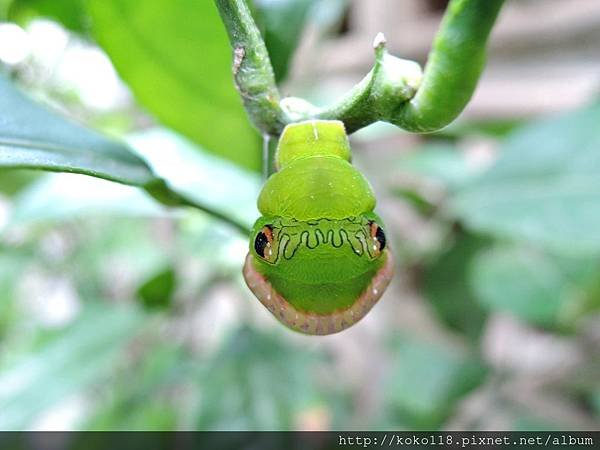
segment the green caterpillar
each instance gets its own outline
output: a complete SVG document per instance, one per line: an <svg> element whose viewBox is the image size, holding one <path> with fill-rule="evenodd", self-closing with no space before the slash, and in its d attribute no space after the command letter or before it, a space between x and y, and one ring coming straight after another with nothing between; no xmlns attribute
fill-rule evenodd
<svg viewBox="0 0 600 450"><path fill-rule="evenodd" d="M376 202L372 189L364 177L350 162L351 157L348 139L342 122L317 120L288 125L282 133L275 157L277 171L266 182L258 199L258 208L262 215L254 225L243 273L249 288L267 309L286 326L303 333L321 335L335 333L347 328L362 319L379 299L389 283L393 273L393 260L380 218L373 212Z"/></svg>

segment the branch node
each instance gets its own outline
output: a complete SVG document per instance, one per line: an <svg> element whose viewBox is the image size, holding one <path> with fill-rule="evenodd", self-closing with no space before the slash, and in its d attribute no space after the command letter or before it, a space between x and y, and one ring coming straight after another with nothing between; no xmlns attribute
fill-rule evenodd
<svg viewBox="0 0 600 450"><path fill-rule="evenodd" d="M373 47L376 51L385 48L387 41L384 34L382 32L378 32L373 42Z"/></svg>
<svg viewBox="0 0 600 450"><path fill-rule="evenodd" d="M234 50L233 72L233 76L237 76L244 58L245 56L245 51L244 47L236 47Z"/></svg>
<svg viewBox="0 0 600 450"><path fill-rule="evenodd" d="M426 132L437 130L445 126L457 117L472 96L485 62L485 47L489 34L504 0L450 0L424 71L416 62L400 59L388 53L384 33L377 33L373 42L375 61L373 68L364 79L333 105L319 110L307 103L291 97L281 101L266 47L245 0L215 0L234 49L233 68L236 84L252 121L263 134L278 136L286 124L311 119L342 120L350 133L377 121L384 120L409 131Z"/></svg>

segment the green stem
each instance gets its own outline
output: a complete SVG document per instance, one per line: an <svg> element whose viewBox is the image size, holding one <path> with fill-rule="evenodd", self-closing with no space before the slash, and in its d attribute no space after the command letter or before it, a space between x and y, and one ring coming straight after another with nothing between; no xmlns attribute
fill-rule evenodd
<svg viewBox="0 0 600 450"><path fill-rule="evenodd" d="M407 104L401 104L388 121L408 131L421 132L428 132L440 129L452 122L462 111L472 96L485 64L487 39L505 0L452 0L448 7L432 47L425 70L423 81L415 96Z"/></svg>
<svg viewBox="0 0 600 450"><path fill-rule="evenodd" d="M265 134L278 136L287 123L313 119L342 120L349 134L379 120L386 121L412 132L429 132L441 129L455 119L462 111L472 96L485 64L487 39L505 0L451 0L436 36L423 74L416 63L400 59L388 54L383 36L379 34L375 41L376 62L368 75L338 102L328 107L319 109L299 99L285 99L281 103L265 44L244 0L215 0L234 49L234 75L237 87L252 121Z"/></svg>
<svg viewBox="0 0 600 450"><path fill-rule="evenodd" d="M269 56L261 35L253 19L245 0L214 0L226 28L233 50L233 73L236 86L252 122L264 134L278 135L284 127L287 120L285 114L280 106L280 97Z"/></svg>
<svg viewBox="0 0 600 450"><path fill-rule="evenodd" d="M486 44L490 33L504 0L451 0L436 36L423 75L415 64L389 55L385 49L385 41L379 36L375 42L376 60L373 70L357 85L337 103L314 113L309 112L302 119L318 118L343 120L349 133L381 120L392 123L406 130L414 132L429 132L439 130L453 121L462 111L472 96L485 64Z"/></svg>
<svg viewBox="0 0 600 450"><path fill-rule="evenodd" d="M206 205L197 203L186 196L172 190L162 178L157 178L142 186L145 191L162 204L172 207L192 207L200 210L223 222L228 224L239 231L243 235L247 235L250 231L250 227L246 224L232 217Z"/></svg>
<svg viewBox="0 0 600 450"><path fill-rule="evenodd" d="M416 62L400 59L388 54L384 36L380 33L375 39L374 45L375 55L375 63L373 68L365 78L335 104L321 110L306 119L315 118L329 120L340 120L344 122L347 132L351 133L372 123L381 120L386 120L395 110L398 104L406 102L414 96L422 78L422 70Z"/></svg>

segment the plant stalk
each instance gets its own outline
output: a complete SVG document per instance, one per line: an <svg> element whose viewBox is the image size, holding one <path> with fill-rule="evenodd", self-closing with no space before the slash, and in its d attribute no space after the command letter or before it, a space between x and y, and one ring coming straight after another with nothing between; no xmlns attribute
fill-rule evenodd
<svg viewBox="0 0 600 450"><path fill-rule="evenodd" d="M244 0L215 0L234 49L233 71L236 85L252 121L263 134L278 136L286 124L313 119L342 120L349 134L378 121L387 121L408 131L422 133L436 131L451 123L462 111L472 96L485 65L487 40L505 0L451 0L442 21L423 73L417 63L394 57L387 52L384 35L380 34L375 39L375 65L365 78L335 104L324 108L317 108L299 99L285 99L281 102L267 50L259 31ZM294 105L291 109L284 105Z"/></svg>
<svg viewBox="0 0 600 450"><path fill-rule="evenodd" d="M233 64L232 68L235 84L250 118L255 127L263 134L278 135L286 124L285 114L280 106L280 97L269 55L259 30L253 18L245 0L214 0L228 34L233 51Z"/></svg>
<svg viewBox="0 0 600 450"><path fill-rule="evenodd" d="M452 0L449 4L433 44L425 69L422 83L415 96L408 103L404 103L386 120L408 131L419 132L431 132L441 129L453 121L462 111L473 95L486 61L486 45L492 28L505 0Z"/></svg>

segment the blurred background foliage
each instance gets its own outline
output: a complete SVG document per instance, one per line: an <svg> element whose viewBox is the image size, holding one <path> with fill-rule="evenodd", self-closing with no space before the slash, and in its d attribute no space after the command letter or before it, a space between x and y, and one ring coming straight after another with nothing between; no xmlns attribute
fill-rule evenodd
<svg viewBox="0 0 600 450"><path fill-rule="evenodd" d="M509 1L493 34L489 66L472 103L457 122L442 132L418 137L379 123L352 136L355 160L374 185L399 267L394 283L373 312L358 325L338 335L317 338L298 335L280 327L246 289L239 273L248 242L236 229L199 210L165 207L137 188L83 175L0 169L0 429L515 429L598 429L600 422L600 110L597 93L600 86L600 5L588 1L530 0ZM66 140L72 150L80 143L99 146L104 159L90 161L84 152L73 157L88 173L147 188L159 176L169 188L245 225L256 218L255 199L260 186L261 138L251 129L230 78L230 49L213 3L188 0L0 0L0 63L4 73L31 96L72 119L125 141L138 156L124 156L101 141L40 116L25 133ZM282 91L324 104L359 80L372 64L371 41L376 32L385 31L391 52L423 62L446 2L434 0L255 0L252 8L266 40ZM16 94L2 117L29 116L32 106ZM66 163L51 154L44 168Z"/></svg>

